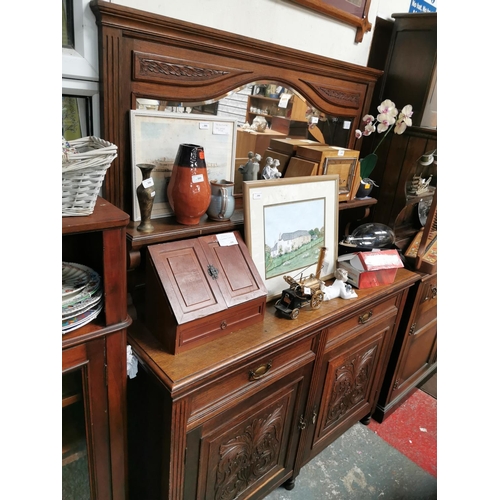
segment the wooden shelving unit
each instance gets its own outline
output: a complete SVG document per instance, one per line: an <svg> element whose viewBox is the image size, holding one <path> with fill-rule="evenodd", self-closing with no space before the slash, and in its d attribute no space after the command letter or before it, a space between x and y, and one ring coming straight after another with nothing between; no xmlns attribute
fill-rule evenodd
<svg viewBox="0 0 500 500"><path fill-rule="evenodd" d="M127 499L126 466L126 362L127 328L132 321L127 313L126 292L126 271L125 232L129 219L128 215L102 198L98 198L93 214L88 216L62 218L62 261L79 263L90 267L101 275L105 305L102 312L94 321L62 336L62 446L63 490L82 487L92 500L123 500ZM64 468L79 460L84 460L88 465L70 470ZM85 473L85 477L74 476Z"/></svg>

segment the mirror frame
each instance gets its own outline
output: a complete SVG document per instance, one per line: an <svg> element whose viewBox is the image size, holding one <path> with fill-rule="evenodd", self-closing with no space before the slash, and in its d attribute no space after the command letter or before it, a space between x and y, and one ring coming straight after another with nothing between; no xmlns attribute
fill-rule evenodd
<svg viewBox="0 0 500 500"><path fill-rule="evenodd" d="M356 141L354 130L360 127L361 117L368 113L375 85L383 72L223 31L115 4L102 0L92 0L90 4L98 25L99 43L100 103L101 137L118 146L118 156L108 170L103 186L103 197L129 214L132 214L132 179L129 111L136 108L136 98L145 98L190 102L216 99L234 89L255 81L276 81L299 92L311 105L329 115L354 118L348 145L349 149L361 149L361 141Z"/></svg>

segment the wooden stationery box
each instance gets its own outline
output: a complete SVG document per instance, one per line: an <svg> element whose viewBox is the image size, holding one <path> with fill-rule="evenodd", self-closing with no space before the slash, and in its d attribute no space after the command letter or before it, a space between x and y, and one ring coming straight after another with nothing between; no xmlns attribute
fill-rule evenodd
<svg viewBox="0 0 500 500"><path fill-rule="evenodd" d="M287 137L285 138L275 138L271 139L269 146L272 150L276 151L293 156L299 146L320 145L318 142L306 139L300 138L293 138Z"/></svg>
<svg viewBox="0 0 500 500"><path fill-rule="evenodd" d="M238 232L234 232L148 246L148 257L146 263L146 325L153 334L171 354L179 353L263 320L267 296L267 290L244 242ZM224 238L229 240L229 245L221 244Z"/></svg>
<svg viewBox="0 0 500 500"><path fill-rule="evenodd" d="M359 151L347 149L339 147L326 145L311 145L307 146L298 146L296 152L296 157L301 158L318 163L318 175L339 174L339 201L348 201L354 199L360 183L359 162Z"/></svg>

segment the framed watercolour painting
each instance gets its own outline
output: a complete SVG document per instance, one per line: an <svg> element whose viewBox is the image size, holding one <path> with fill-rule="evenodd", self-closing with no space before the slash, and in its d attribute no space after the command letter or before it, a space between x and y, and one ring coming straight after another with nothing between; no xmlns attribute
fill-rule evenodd
<svg viewBox="0 0 500 500"><path fill-rule="evenodd" d="M283 289L288 286L283 277L287 275L295 279L315 273L321 247L326 247L326 253L320 277L324 281L334 276L337 257L338 207L339 175L331 175L250 181L243 182L243 195L245 230L245 241L254 262L268 290L268 300L278 297Z"/></svg>
<svg viewBox="0 0 500 500"><path fill-rule="evenodd" d="M167 199L166 188L171 176L173 164L180 144L185 143L201 145L204 149L208 179L234 181L234 166L236 146L236 132L237 120L209 115L185 114L138 110L130 110L131 139L131 150L133 211L132 220L136 221L140 220L140 211L136 191L142 180L142 174L137 165L143 163L150 163L156 165L151 175L155 188L155 195L151 219L172 215L173 213Z"/></svg>

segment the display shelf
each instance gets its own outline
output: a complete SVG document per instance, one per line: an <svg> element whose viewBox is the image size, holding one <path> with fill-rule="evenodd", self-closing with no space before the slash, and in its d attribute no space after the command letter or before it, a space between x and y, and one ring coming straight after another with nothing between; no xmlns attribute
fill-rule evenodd
<svg viewBox="0 0 500 500"><path fill-rule="evenodd" d="M85 264L100 274L104 302L102 311L94 320L62 336L62 445L63 491L72 491L73 485L85 486L86 496L94 500L126 500L126 449L125 445L126 369L126 335L132 319L127 315L126 286L126 253L125 234L129 215L98 196L93 214L86 216L62 217L62 261ZM88 463L75 468L66 466L80 460Z"/></svg>

